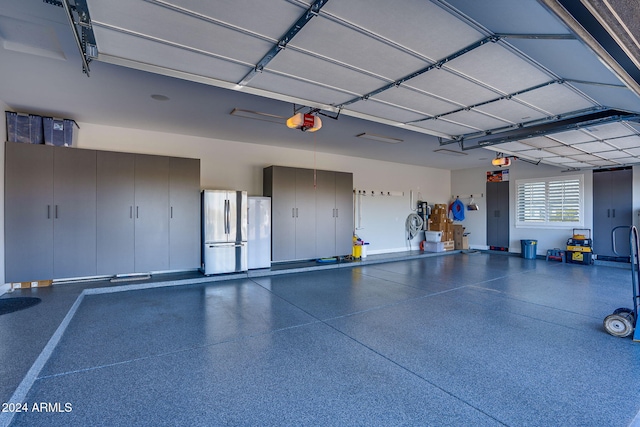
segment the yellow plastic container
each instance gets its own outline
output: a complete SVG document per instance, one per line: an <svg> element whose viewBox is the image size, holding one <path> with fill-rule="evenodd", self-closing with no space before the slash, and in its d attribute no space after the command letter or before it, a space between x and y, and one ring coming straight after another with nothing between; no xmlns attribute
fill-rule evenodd
<svg viewBox="0 0 640 427"><path fill-rule="evenodd" d="M353 245L352 255L354 259L355 258L358 259L362 257L362 246L360 245Z"/></svg>

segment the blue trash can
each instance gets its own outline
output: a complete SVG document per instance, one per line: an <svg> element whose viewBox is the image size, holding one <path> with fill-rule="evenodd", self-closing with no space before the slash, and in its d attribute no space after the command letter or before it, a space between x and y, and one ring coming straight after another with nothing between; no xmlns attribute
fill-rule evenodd
<svg viewBox="0 0 640 427"><path fill-rule="evenodd" d="M537 240L528 240L524 239L526 240L521 240L521 253L523 258L528 259L536 259L537 249Z"/></svg>

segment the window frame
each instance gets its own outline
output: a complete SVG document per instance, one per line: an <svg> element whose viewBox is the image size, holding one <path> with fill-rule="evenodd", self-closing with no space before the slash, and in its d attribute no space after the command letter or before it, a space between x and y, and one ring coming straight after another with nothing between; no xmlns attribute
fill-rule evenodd
<svg viewBox="0 0 640 427"><path fill-rule="evenodd" d="M544 178L520 179L515 181L515 228L536 228L553 229L580 228L584 226L585 201L584 174L578 175L559 176ZM549 202L549 183L560 181L573 181L578 180L578 197L579 221L550 221ZM544 221L520 221L521 213L520 186L524 184L534 184L532 183L544 184L544 199L545 203L544 210Z"/></svg>

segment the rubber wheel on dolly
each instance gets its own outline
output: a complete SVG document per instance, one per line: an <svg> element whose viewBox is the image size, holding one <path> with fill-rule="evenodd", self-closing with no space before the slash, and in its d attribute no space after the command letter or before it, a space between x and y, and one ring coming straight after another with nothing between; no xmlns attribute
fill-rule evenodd
<svg viewBox="0 0 640 427"><path fill-rule="evenodd" d="M611 335L619 337L625 337L630 336L634 331L635 321L632 310L623 308L619 308L612 314L606 317L603 322L605 330Z"/></svg>

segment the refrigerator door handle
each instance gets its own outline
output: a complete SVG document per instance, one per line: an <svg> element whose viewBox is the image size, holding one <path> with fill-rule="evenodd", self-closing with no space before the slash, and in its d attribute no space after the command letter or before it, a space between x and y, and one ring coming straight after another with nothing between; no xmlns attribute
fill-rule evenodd
<svg viewBox="0 0 640 427"><path fill-rule="evenodd" d="M231 203L228 199L227 204L227 218L228 234L231 234L231 219L230 215Z"/></svg>

